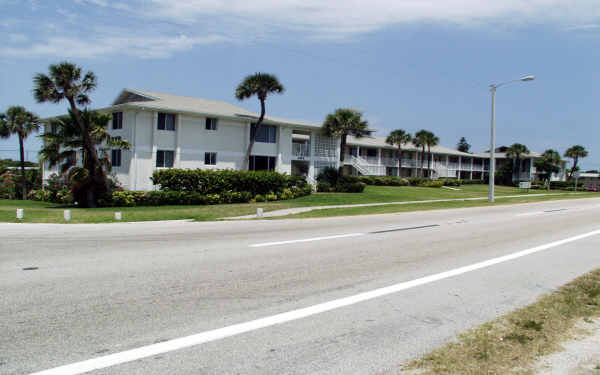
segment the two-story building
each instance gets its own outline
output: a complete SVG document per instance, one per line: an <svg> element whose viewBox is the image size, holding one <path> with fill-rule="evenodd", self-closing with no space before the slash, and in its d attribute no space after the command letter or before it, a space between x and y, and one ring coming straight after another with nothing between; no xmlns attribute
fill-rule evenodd
<svg viewBox="0 0 600 375"><path fill-rule="evenodd" d="M259 119L257 114L225 102L130 89L124 89L111 106L97 110L113 116L108 128L111 135L129 141L132 147L128 150L111 150L112 171L126 190L150 190L154 188L150 179L154 170L163 168L242 169L245 155L250 139L251 124ZM481 179L489 167L489 155L465 153L441 146L434 146L423 161L420 150L411 144L403 147L402 155L398 154L397 148L385 143L385 138L375 137L354 138L349 137L345 154L344 166L349 174L362 175L418 176L422 167L424 175L434 178L445 177L467 179ZM251 170L273 170L284 173L306 176L310 183L314 183L316 177L323 168L339 166L340 144L339 139L323 136L320 124L266 116L257 136L247 168ZM523 158L523 175L518 179L531 180L536 176L532 161L540 155L533 153ZM44 165L44 180L52 173L59 173L57 168L51 169ZM497 162L502 159L503 155L497 154Z"/></svg>

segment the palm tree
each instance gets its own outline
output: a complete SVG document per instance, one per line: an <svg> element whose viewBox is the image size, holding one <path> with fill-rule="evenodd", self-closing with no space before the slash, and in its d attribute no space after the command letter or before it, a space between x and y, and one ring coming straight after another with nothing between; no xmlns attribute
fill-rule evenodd
<svg viewBox="0 0 600 375"><path fill-rule="evenodd" d="M425 154L425 148L427 144L428 133L431 133L426 130L423 129L415 133L415 135L413 139L413 143L417 148L421 147L422 149L421 156L421 160L420 177L423 177L423 169Z"/></svg>
<svg viewBox="0 0 600 375"><path fill-rule="evenodd" d="M562 162L560 154L557 150L549 149L542 154L541 158L535 161L535 166L538 171L543 173L547 179L548 184L547 187L550 191L550 181L552 173L558 173L560 170L559 164Z"/></svg>
<svg viewBox="0 0 600 375"><path fill-rule="evenodd" d="M573 166L569 174L569 179L571 179L574 172L576 171L577 165L579 158L584 158L588 156L588 152L585 148L584 146L579 145L575 145L566 150L564 156L573 159Z"/></svg>
<svg viewBox="0 0 600 375"><path fill-rule="evenodd" d="M39 131L40 125L40 121L38 117L21 106L12 106L7 109L6 114L0 115L0 138L7 138L14 134L18 135L19 140L20 158L22 189L22 199L27 200L27 185L25 167L24 141L31 133Z"/></svg>
<svg viewBox="0 0 600 375"><path fill-rule="evenodd" d="M347 136L351 135L358 138L371 134L368 128L368 122L362 119L362 114L356 110L348 109L338 109L333 113L327 115L323 125L322 131L325 136L332 137L340 137L340 164L338 172L338 177L342 177L344 168L345 151L347 140Z"/></svg>
<svg viewBox="0 0 600 375"><path fill-rule="evenodd" d="M49 75L41 73L34 75L34 96L38 103L47 102L58 103L65 100L69 103L71 114L75 123L79 129L79 133L82 141L81 146L86 156L84 160L84 167L87 172L86 183L82 184L82 196L76 198L80 204L89 207L97 207L98 200L106 196L108 192L106 174L98 155L89 124L82 119L81 112L78 106L87 106L90 102L89 94L97 87L96 78L93 72L88 72L82 75L82 69L73 63L63 62L49 66Z"/></svg>
<svg viewBox="0 0 600 375"><path fill-rule="evenodd" d="M243 162L242 169L249 169L249 160L258 134L266 113L266 107L265 103L268 95L272 93L282 94L285 90L284 86L279 82L276 76L264 73L257 73L248 76L237 86L235 93L236 98L241 101L250 98L255 95L257 96L260 102L261 108L260 116L257 122L251 125L250 138L250 142Z"/></svg>
<svg viewBox="0 0 600 375"><path fill-rule="evenodd" d="M61 174L67 173L73 186L73 197L84 196L89 173L87 169L76 167L76 154L81 149L84 166L89 158L87 149L83 147L84 143L84 138L72 111L67 115L52 119L48 123L47 129L57 129L53 132L46 132L40 136L45 141L39 153L41 160L48 162L50 169L59 164ZM83 122L90 133L90 138L95 148L97 147L100 152L99 161L103 170L110 171L111 167L109 153L111 148L128 149L130 146L129 142L119 139L112 139L106 128L110 120L109 116L85 109L79 113L79 120Z"/></svg>
<svg viewBox="0 0 600 375"><path fill-rule="evenodd" d="M431 147L439 144L439 139L435 134L431 132L427 132L425 140L427 148L428 148L428 175L430 179L432 178L431 163Z"/></svg>
<svg viewBox="0 0 600 375"><path fill-rule="evenodd" d="M513 159L513 177L516 172L517 179L519 179L520 167L521 155L525 155L530 153L530 151L525 145L518 143L514 143L506 149L506 157Z"/></svg>
<svg viewBox="0 0 600 375"><path fill-rule="evenodd" d="M402 152L402 146L412 141L412 136L407 132L401 129L398 129L391 132L386 139L386 143L392 145L392 146L396 145L398 148L398 175L400 175L401 168Z"/></svg>

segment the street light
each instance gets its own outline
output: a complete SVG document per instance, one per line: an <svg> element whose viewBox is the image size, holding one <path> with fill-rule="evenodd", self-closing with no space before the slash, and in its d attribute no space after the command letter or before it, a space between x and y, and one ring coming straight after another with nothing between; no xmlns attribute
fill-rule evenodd
<svg viewBox="0 0 600 375"><path fill-rule="evenodd" d="M495 97L496 89L501 86L512 83L517 82L522 82L531 81L536 78L532 75L528 75L516 80L507 81L497 84L490 84L491 92L491 98L492 102L491 113L491 142L490 155L489 178L489 202L494 204L494 188L495 166Z"/></svg>

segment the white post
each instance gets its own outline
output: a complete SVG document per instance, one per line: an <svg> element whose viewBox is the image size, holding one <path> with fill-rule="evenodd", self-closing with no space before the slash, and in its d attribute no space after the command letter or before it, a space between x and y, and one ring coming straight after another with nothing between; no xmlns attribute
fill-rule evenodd
<svg viewBox="0 0 600 375"><path fill-rule="evenodd" d="M462 158L460 155L458 158L458 180L461 180L462 164Z"/></svg>
<svg viewBox="0 0 600 375"><path fill-rule="evenodd" d="M71 210L64 210L64 220L66 221L70 221L71 219Z"/></svg>
<svg viewBox="0 0 600 375"><path fill-rule="evenodd" d="M19 208L18 208L16 210L16 218L20 220L22 220L24 216L24 210Z"/></svg>
<svg viewBox="0 0 600 375"><path fill-rule="evenodd" d="M115 220L121 221L119 220L122 220L122 213L120 212L115 212L115 216L114 214Z"/></svg>
<svg viewBox="0 0 600 375"><path fill-rule="evenodd" d="M257 208L257 212L256 214L257 218L263 218L263 208Z"/></svg>
<svg viewBox="0 0 600 375"><path fill-rule="evenodd" d="M490 155L489 178L489 202L494 203L494 191L495 163L495 99L496 85L491 85L491 127L490 150Z"/></svg>

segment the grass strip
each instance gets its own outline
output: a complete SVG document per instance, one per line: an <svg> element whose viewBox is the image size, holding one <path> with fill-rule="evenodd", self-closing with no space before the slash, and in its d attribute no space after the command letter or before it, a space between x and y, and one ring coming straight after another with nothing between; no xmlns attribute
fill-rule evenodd
<svg viewBox="0 0 600 375"><path fill-rule="evenodd" d="M599 195L581 194L574 194L568 193L562 194L558 193L550 195L533 195L525 197L497 199L495 203L490 203L486 200L464 201L434 202L426 202L400 205L395 204L376 206L321 209L295 214L277 217L270 217L267 219L285 219L308 218L318 218L342 216L370 215L422 211L447 209L466 208L529 203L557 200L588 198L600 197Z"/></svg>
<svg viewBox="0 0 600 375"><path fill-rule="evenodd" d="M421 375L444 374L534 374L533 366L538 358L558 350L561 342L570 338L570 331L580 319L591 324L593 318L600 316L600 268L580 277L561 287L553 293L541 296L536 302L461 334L457 339L406 365L402 374L417 374Z"/></svg>

